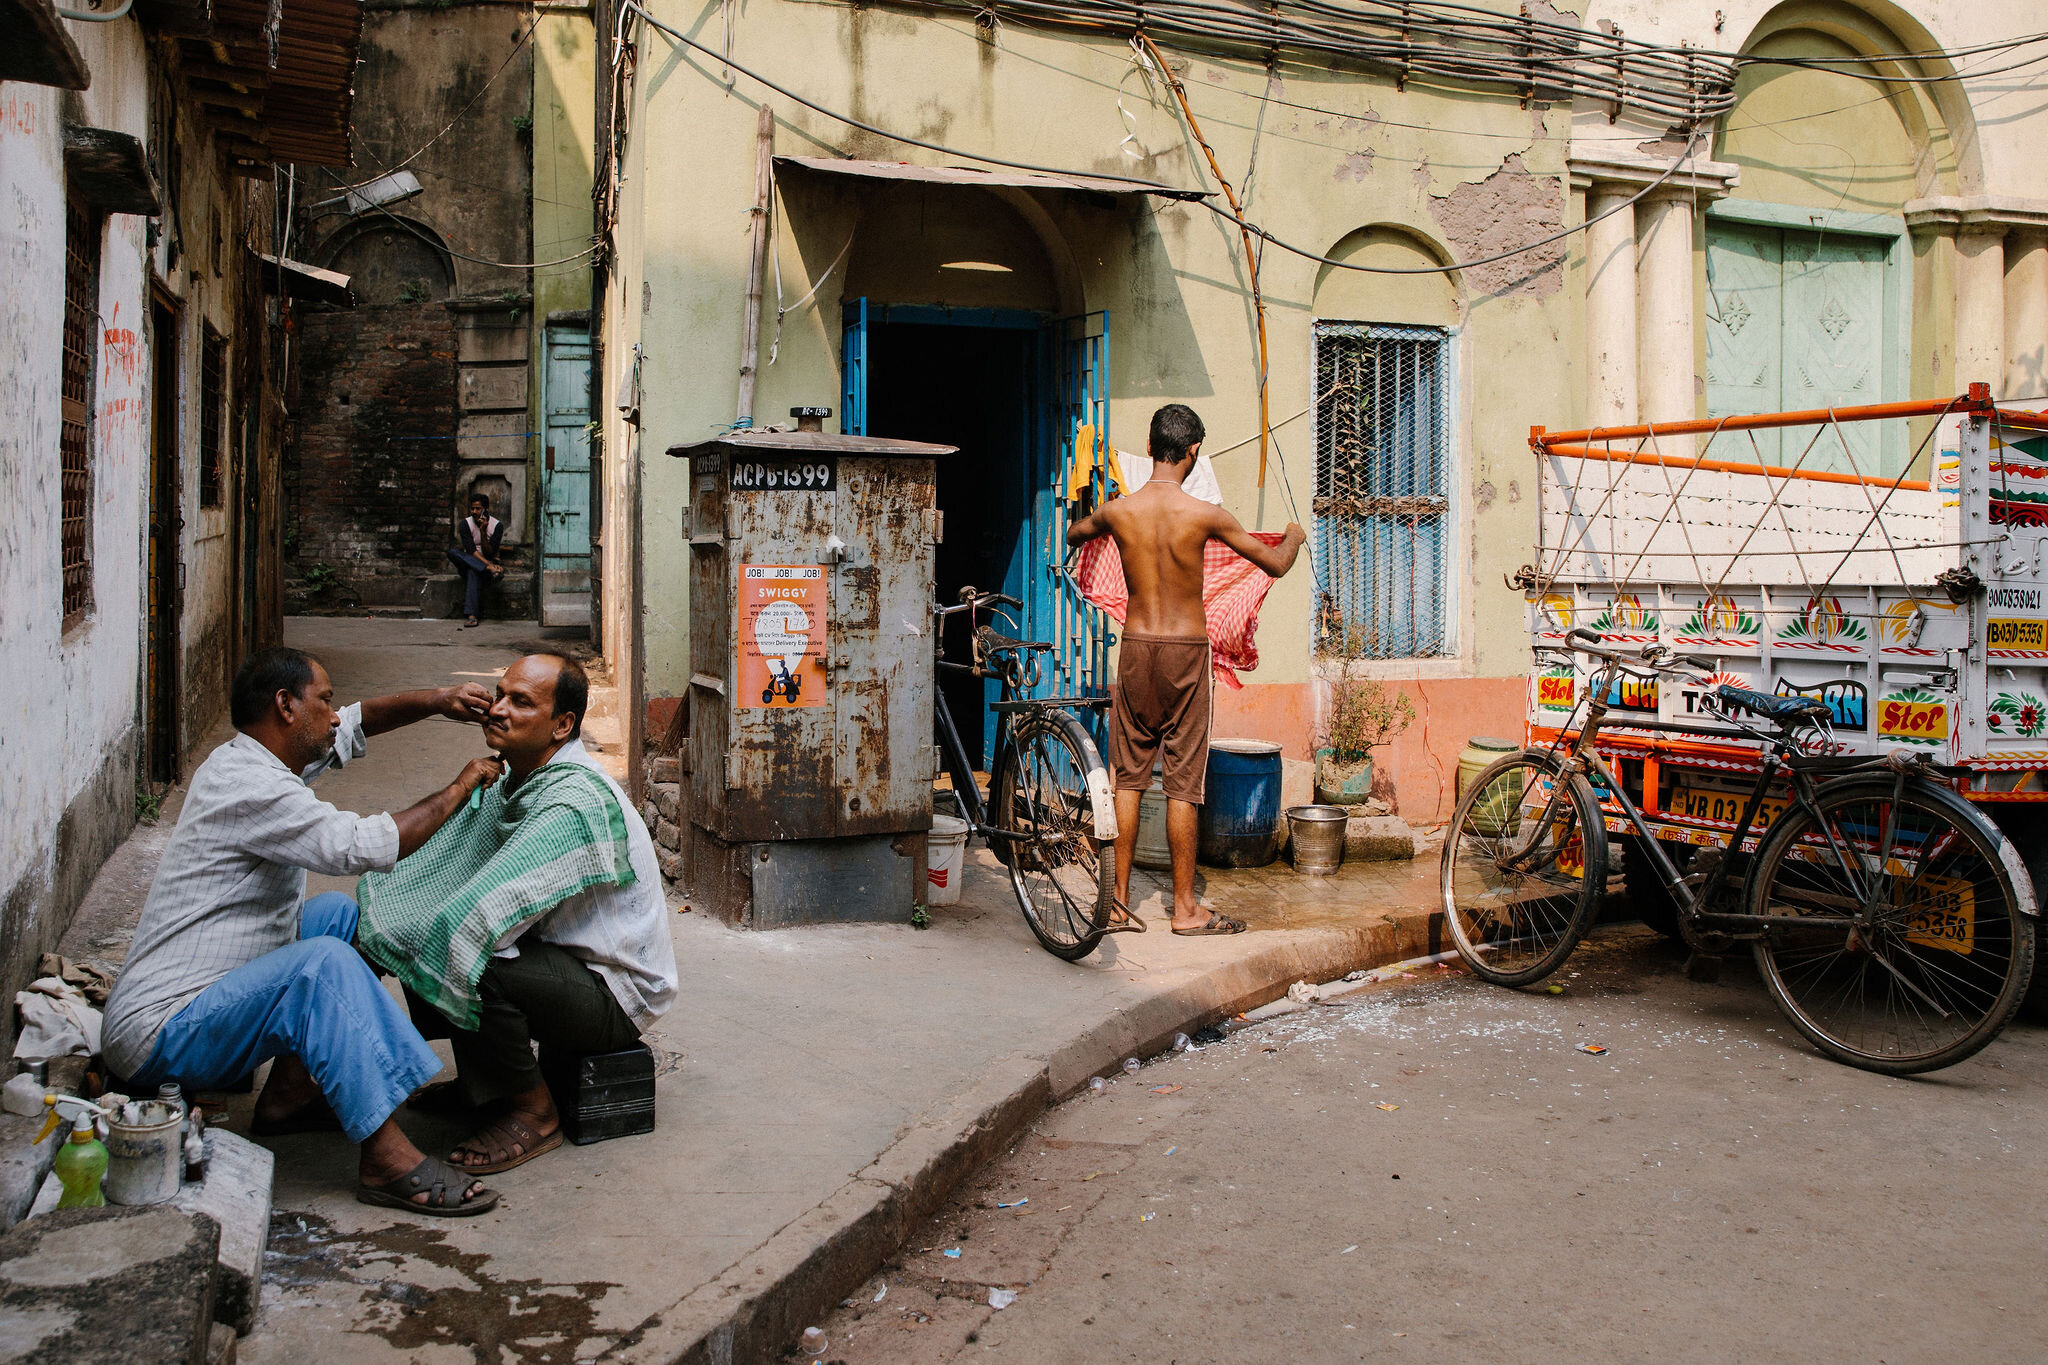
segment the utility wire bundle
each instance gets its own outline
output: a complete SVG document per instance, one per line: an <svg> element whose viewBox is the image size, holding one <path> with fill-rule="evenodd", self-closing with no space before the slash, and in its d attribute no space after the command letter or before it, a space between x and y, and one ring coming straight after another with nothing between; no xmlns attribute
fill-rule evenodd
<svg viewBox="0 0 2048 1365"><path fill-rule="evenodd" d="M992 19L1125 35L1140 32L1179 38L1201 48L1276 56L1280 48L1321 53L1392 72L1400 81L1435 80L1512 87L1526 100L1597 99L1679 122L1698 122L1730 111L1737 63L1690 48L1651 44L1551 21L1429 0L1047 0L908 0L908 7L962 13L985 23Z"/></svg>

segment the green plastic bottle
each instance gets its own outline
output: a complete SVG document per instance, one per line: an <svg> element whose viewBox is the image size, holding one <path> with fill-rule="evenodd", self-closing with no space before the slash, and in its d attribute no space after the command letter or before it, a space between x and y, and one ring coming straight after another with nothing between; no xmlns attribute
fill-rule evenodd
<svg viewBox="0 0 2048 1365"><path fill-rule="evenodd" d="M108 1165L108 1149L97 1139L93 1113L83 1112L77 1116L69 1141L57 1152L53 1166L63 1190L57 1204L57 1208L105 1206L106 1201L101 1187Z"/></svg>

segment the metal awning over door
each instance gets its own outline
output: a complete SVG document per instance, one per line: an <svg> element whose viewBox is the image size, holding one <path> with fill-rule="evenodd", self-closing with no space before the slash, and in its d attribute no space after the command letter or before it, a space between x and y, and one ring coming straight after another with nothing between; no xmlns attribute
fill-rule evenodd
<svg viewBox="0 0 2048 1365"><path fill-rule="evenodd" d="M777 156L773 159L778 170L799 170L885 181L976 187L1008 187L1115 195L1149 195L1178 200L1197 200L1209 197L1208 191L1183 189L1150 182L1081 175L1055 175L1009 170L946 166L927 166L905 163L822 157Z"/></svg>

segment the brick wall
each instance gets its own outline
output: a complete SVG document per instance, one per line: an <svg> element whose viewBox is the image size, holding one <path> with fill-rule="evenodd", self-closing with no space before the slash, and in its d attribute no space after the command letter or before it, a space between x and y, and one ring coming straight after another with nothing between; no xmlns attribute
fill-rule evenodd
<svg viewBox="0 0 2048 1365"><path fill-rule="evenodd" d="M423 577L452 572L443 554L451 543L457 424L455 319L439 301L303 313L299 333L301 352L296 433L286 452L287 538L296 541L292 567L301 582L315 565L325 565L337 581L322 604L417 605Z"/></svg>

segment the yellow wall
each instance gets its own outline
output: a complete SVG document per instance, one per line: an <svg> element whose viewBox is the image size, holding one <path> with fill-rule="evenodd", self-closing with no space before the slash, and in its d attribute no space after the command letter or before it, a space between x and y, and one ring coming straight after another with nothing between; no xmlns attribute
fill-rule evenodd
<svg viewBox="0 0 2048 1365"><path fill-rule="evenodd" d="M533 40L534 86L532 113L532 201L534 261L548 263L587 248L592 230L591 191L594 148L594 97L595 61L592 23L588 9L549 11L540 18ZM549 311L588 308L590 293L590 261L587 257L532 272L536 320L544 322ZM540 337L536 328L536 357Z"/></svg>
<svg viewBox="0 0 2048 1365"><path fill-rule="evenodd" d="M1195 405L1217 451L1258 433L1256 335L1236 228L1201 208L1148 198L1126 205L1056 194L1022 194L1023 213L982 192L929 189L867 193L814 175L785 177L775 222L785 298L801 296L856 234L849 263L784 323L778 361L760 376L758 418L772 421L794 404L838 403L839 302L862 291L887 300L1108 311L1113 433L1121 447L1140 448L1151 410L1169 400ZM684 619L685 551L675 531L684 470L660 453L670 444L701 440L732 418L739 354L757 99L775 105L778 153L952 161L846 128L739 77L728 92L715 62L646 31L641 33L625 197L641 207L622 213L619 322L646 345L643 461L648 694L680 693L689 675ZM1405 263L1478 255L1504 238L1561 226L1568 208L1563 113L1524 110L1511 98L1455 96L1349 74L1288 70L1271 85L1263 67L1196 56L1184 72L1192 104L1229 175L1242 181L1257 143L1247 211L1281 237L1321 254L1335 248ZM1004 26L992 44L953 20L768 0L745 10L732 55L822 104L880 126L1021 161L1212 188L1161 88L1149 90L1124 45ZM1460 519L1465 536L1460 658L1388 664L1392 676L1519 675L1526 659L1517 600L1487 587L1527 556L1533 529L1525 430L1574 406L1563 253L1536 258L1546 269L1487 268L1473 277L1324 279L1328 269L1269 247L1264 260L1275 419L1309 405L1311 318L1427 322L1458 326ZM1256 441L1218 458L1226 502L1249 526L1275 529L1307 513L1313 486L1309 421L1300 418L1278 432L1287 465L1258 489ZM1312 579L1305 564L1276 587L1261 618L1259 683L1308 680ZM1010 276L929 269L933 253L958 251L1014 265ZM716 36L716 11L668 4L655 12L684 32Z"/></svg>

